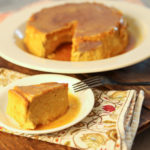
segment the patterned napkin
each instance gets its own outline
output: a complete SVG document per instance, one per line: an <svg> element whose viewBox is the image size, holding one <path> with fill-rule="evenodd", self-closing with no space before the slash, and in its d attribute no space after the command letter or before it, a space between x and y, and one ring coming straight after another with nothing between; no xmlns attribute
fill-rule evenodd
<svg viewBox="0 0 150 150"><path fill-rule="evenodd" d="M39 135L29 135L25 134L13 133L1 127L0 131L6 132L31 138L49 142L64 145L81 149L94 150L130 150L138 127L139 121L142 105L144 98L144 94L141 90L138 94L135 90L121 91L100 91L95 89L93 90L95 97L95 104L93 109L89 115L83 120L77 124L67 129L57 132L51 134ZM0 68L0 84L1 88L12 82L15 80L28 76L23 74L13 71L2 68Z"/></svg>

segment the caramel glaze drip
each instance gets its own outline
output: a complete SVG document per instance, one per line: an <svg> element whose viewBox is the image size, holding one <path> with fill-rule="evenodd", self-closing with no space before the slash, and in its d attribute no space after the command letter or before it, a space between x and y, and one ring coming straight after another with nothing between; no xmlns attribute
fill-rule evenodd
<svg viewBox="0 0 150 150"><path fill-rule="evenodd" d="M29 22L29 25L33 26L42 32L49 33L56 31L67 25L69 23L73 21L77 22L77 27L75 35L76 37L85 36L96 35L104 32L116 27L122 17L122 15L119 11L112 8L107 7L102 4L94 3L78 3L80 4L73 3L69 3L71 4L66 4L49 8L46 8L37 13L34 14Z"/></svg>

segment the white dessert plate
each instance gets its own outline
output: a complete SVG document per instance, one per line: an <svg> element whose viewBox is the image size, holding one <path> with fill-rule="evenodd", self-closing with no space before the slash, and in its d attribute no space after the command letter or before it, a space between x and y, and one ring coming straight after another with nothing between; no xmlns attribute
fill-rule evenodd
<svg viewBox="0 0 150 150"><path fill-rule="evenodd" d="M79 3L80 2L84 2L85 0L81 1L75 0L77 1L73 1L42 1L38 3L24 8L14 13L8 17L2 22L0 24L0 56L11 62L24 67L36 70L45 71L47 72L66 73L70 74L75 73L88 73L108 71L125 67L135 64L144 60L150 56L150 41L149 43L150 37L150 9L146 8L146 7L122 1L116 1L96 0L93 2L101 3L118 9L123 12L128 21L128 28L135 38L136 42L135 46L132 50L120 55L113 57L101 60L81 62L72 62L51 60L37 57L30 54L26 52L21 49L22 45L22 41L21 41L24 36L25 25L30 16L34 13L44 8L62 4L69 2Z"/></svg>
<svg viewBox="0 0 150 150"><path fill-rule="evenodd" d="M66 76L53 74L54 75L44 74L42 75L37 75L20 79L7 86L8 87L1 88L0 95L0 126L1 126L13 132L29 134L43 134L50 133L62 130L72 126L73 125L79 122L83 119L89 114L92 109L94 105L94 95L92 91L92 90L89 89L76 93L75 94L72 88L72 84L73 84L79 81L78 79ZM81 108L79 112L75 118L69 123L58 127L56 128L41 130L25 130L21 129L17 123L11 118L6 114L6 109L8 100L7 95L8 97L8 90L13 88L16 85L30 85L42 83L47 82L54 82L67 83L69 84L69 91L79 99L81 106Z"/></svg>

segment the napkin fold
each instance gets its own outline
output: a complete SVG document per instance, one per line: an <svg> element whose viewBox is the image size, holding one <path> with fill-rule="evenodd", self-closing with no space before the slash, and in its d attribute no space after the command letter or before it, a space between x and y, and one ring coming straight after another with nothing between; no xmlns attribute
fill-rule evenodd
<svg viewBox="0 0 150 150"><path fill-rule="evenodd" d="M77 124L71 127L61 131L50 134L40 135L29 135L25 134L13 133L3 128L0 128L0 131L6 132L27 137L40 140L58 144L65 145L81 149L94 150L130 150L138 128L140 115L143 101L144 99L144 91L140 91L138 94L136 90L116 91L102 91L94 89L93 90L95 98L95 104L93 109L87 117ZM0 70L0 86L3 87L17 79L22 78L28 76L23 74L13 71L2 68Z"/></svg>

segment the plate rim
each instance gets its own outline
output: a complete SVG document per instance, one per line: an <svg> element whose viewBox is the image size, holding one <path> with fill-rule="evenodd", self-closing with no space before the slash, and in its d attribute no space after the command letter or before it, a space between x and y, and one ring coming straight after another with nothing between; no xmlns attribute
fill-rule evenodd
<svg viewBox="0 0 150 150"><path fill-rule="evenodd" d="M0 56L1 56L5 59L13 63L30 69L42 71L47 72L64 73L69 74L88 73L101 72L114 70L122 68L133 65L142 61L150 57L150 52L148 52L148 49L150 49L150 45L148 41L150 38L149 34L147 36L139 46L130 51L120 55L109 58L108 58L101 60L90 61L78 62L71 62L63 61L49 60L42 58L37 57L27 53L23 52L25 57L35 60L35 62L39 61L43 62L43 64L34 64L34 63L22 62L20 57L19 60L18 60L13 57L9 54L3 50L0 50ZM120 1L115 1L107 2L103 0L95 0L95 2L101 2L99 3L109 4L107 3L114 5L117 3L119 5L124 5L124 7L126 7L130 5L131 7L135 7L145 11L144 13L148 12L150 15L150 9L146 8L146 7L135 4L132 4L128 2ZM16 12L7 18L1 23L0 22L0 27L1 29L1 24L4 24L8 20L14 16L18 14L19 16L20 12L26 11L30 9L33 9L33 7L37 7L36 4L29 8L25 7L22 9ZM64 3L73 2L71 1L59 1L55 2L51 2L53 4L51 5L58 5ZM47 4L51 3L47 1L46 1L42 4ZM5 46L0 46L1 49L5 49ZM150 18L148 21L148 25L150 25ZM140 49L144 52L139 53L140 50L136 49ZM81 2L85 2L89 0L85 0ZM148 31L150 34L150 29L147 29ZM53 64L58 65L54 67L52 66L54 66ZM139 55L137 55L136 57L137 51ZM129 60L126 63L125 60ZM97 66L97 64L101 66L102 67ZM75 3L78 2L79 1L75 1ZM86 69L86 66L90 66L88 67ZM50 65L50 67L47 66ZM67 67L67 68L64 67L68 66ZM107 63L110 62L109 64Z"/></svg>
<svg viewBox="0 0 150 150"><path fill-rule="evenodd" d="M89 90L86 90L86 92L89 92L91 96L91 98L92 104L89 105L91 105L88 111L79 119L75 118L70 122L62 126L50 129L40 130L29 130L19 129L12 127L11 127L0 121L0 126L3 127L8 130L14 133L27 134L35 135L38 134L44 134L56 132L69 128L83 120L92 110L93 109L95 100L93 91L91 89L87 89ZM21 79L19 79L7 85L6 87L2 88L0 93L6 92L4 91L7 90L11 87L17 85L15 84L20 84L18 83L23 81L21 80L30 80L30 77L32 80L32 78L48 76L52 77L53 76L69 78L69 79L74 80L74 82L82 81L76 78L64 75L54 74L37 74L39 75L34 75L27 77L25 77ZM6 114L6 116L7 116L6 112L2 112ZM42 81L41 83L43 83Z"/></svg>

